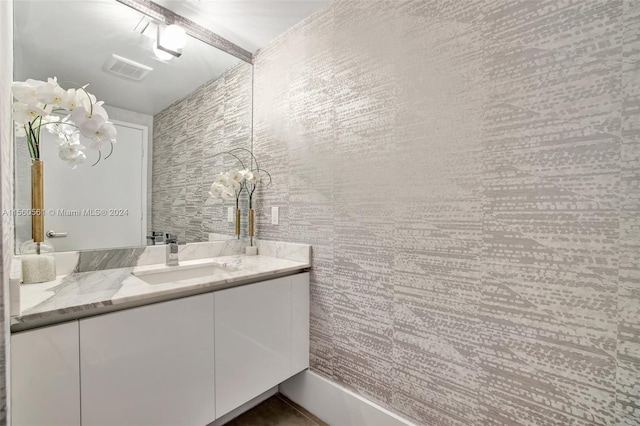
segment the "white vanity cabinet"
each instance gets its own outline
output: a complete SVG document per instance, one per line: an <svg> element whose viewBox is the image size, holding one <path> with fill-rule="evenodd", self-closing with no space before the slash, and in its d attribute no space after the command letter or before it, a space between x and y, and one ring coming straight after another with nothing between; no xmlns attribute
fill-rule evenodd
<svg viewBox="0 0 640 426"><path fill-rule="evenodd" d="M215 364L216 386L216 416L220 417L290 377L308 366L309 285L309 273L295 275L228 289L216 292L215 297Z"/></svg>
<svg viewBox="0 0 640 426"><path fill-rule="evenodd" d="M208 293L80 320L80 337L82 426L115 425L157 426L194 425L205 425L215 420L214 367L214 293Z"/></svg>
<svg viewBox="0 0 640 426"><path fill-rule="evenodd" d="M13 426L76 426L125 425L146 426L206 425L308 367L309 337L309 273L300 273L284 277L86 318L63 324L17 333L11 336Z"/></svg>
<svg viewBox="0 0 640 426"><path fill-rule="evenodd" d="M11 380L12 426L71 426L80 425L80 397L79 344L78 321L18 333L11 335Z"/></svg>

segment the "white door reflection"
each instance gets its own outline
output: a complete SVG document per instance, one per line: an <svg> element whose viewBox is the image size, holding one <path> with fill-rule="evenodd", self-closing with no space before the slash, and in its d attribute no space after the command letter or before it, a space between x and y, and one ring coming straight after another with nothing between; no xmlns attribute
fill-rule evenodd
<svg viewBox="0 0 640 426"><path fill-rule="evenodd" d="M103 157L96 165L92 166L98 157L97 152L86 148L87 162L73 169L58 157L57 141L48 131L42 131L41 153L44 164L44 180L45 232L67 233L65 237L47 238L57 251L83 250L110 247L140 246L146 244L146 201L147 127L113 120L118 132L117 141L109 158L104 158L110 151L104 148ZM88 141L82 141L88 148ZM29 167L21 164L17 167Z"/></svg>

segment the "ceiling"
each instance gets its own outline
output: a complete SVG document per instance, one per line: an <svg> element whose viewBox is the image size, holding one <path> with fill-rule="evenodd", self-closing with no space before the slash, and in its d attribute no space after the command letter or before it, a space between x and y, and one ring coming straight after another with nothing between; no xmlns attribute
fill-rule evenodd
<svg viewBox="0 0 640 426"><path fill-rule="evenodd" d="M242 61L191 37L180 57L167 62L157 59L152 52L153 40L132 30L144 15L114 0L16 0L14 7L14 79L20 82L29 78L42 79L56 75L59 81L71 81L81 84L91 83L88 90L109 105L137 112L154 115ZM160 0L159 4L205 27L249 51L254 52L328 2L315 0L200 0L170 1ZM113 53L154 69L147 77L138 82L114 75L104 70L105 64Z"/></svg>

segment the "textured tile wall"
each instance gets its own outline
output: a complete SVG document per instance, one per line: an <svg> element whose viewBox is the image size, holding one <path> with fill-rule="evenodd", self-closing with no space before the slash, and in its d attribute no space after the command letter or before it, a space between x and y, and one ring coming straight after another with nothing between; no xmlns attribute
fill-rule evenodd
<svg viewBox="0 0 640 426"><path fill-rule="evenodd" d="M260 194L258 237L313 244L311 343L311 369L423 425L640 425L640 0L468 0L457 2L438 0L337 0L260 51L255 61L254 151L274 176L274 186ZM271 225L266 211L280 205L280 225Z"/></svg>
<svg viewBox="0 0 640 426"><path fill-rule="evenodd" d="M218 78L202 86L186 98L173 104L154 117L151 230L177 233L181 241L192 242L207 241L209 232L232 235L235 231L232 223L226 222L226 209L235 205L235 201L224 203L210 199L208 193L215 174L238 166L230 156L213 158L215 154L239 147L251 149L252 115L252 66L242 62Z"/></svg>

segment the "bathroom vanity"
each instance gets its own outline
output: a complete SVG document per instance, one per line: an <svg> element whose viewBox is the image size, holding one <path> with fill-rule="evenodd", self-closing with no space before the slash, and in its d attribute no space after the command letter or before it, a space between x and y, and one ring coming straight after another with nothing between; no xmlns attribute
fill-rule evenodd
<svg viewBox="0 0 640 426"><path fill-rule="evenodd" d="M12 331L11 344L13 425L20 425L207 425L308 367L309 289L309 246L262 242L261 255L251 256L236 254L180 261L178 269L168 270L164 264L151 264L76 273L61 277L53 283L24 285L23 312L12 319ZM164 272L178 274L163 280Z"/></svg>

